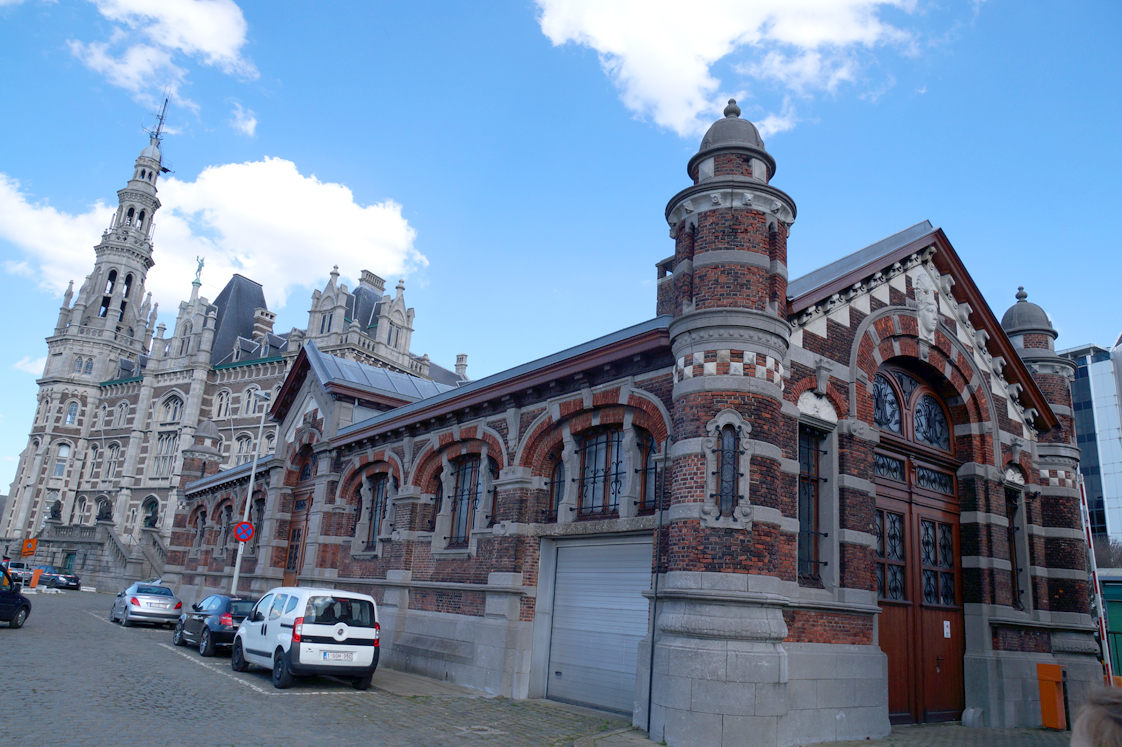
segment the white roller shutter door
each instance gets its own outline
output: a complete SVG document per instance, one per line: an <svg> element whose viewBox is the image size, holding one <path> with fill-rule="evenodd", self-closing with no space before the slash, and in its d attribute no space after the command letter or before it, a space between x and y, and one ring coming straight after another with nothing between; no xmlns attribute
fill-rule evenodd
<svg viewBox="0 0 1122 747"><path fill-rule="evenodd" d="M547 697L631 714L633 707L638 642L646 635L649 602L642 594L651 588L652 543L648 538L637 541L560 544L557 549L553 615L547 690Z"/></svg>

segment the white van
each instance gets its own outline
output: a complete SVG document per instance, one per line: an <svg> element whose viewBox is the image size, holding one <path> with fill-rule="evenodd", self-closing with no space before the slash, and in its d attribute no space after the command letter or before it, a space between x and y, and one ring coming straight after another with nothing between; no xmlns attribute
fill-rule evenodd
<svg viewBox="0 0 1122 747"><path fill-rule="evenodd" d="M241 623L235 635L231 655L231 669L244 672L253 664L272 669L272 684L277 688L288 688L293 682L294 675L328 675L349 678L356 689L368 689L379 660L380 628L375 600L368 595L327 588L303 587L279 587L271 590L262 597Z"/></svg>

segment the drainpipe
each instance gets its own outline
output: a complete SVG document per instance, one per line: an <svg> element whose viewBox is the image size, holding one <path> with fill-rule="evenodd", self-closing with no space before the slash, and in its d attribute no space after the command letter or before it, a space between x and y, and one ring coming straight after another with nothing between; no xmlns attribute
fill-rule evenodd
<svg viewBox="0 0 1122 747"><path fill-rule="evenodd" d="M648 671L647 731L649 736L652 716L653 690L653 661L655 645L655 637L657 621L657 601L659 572L661 564L661 537L664 497L665 499L667 476L667 465L672 437L671 432L672 424L668 423L668 434L664 442L662 489L659 499L655 549L655 571L653 579L653 587L651 621L651 634Z"/></svg>

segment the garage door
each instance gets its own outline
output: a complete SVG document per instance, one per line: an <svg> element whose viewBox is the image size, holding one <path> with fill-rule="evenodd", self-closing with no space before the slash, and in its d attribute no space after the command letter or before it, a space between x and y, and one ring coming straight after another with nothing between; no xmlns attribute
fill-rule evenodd
<svg viewBox="0 0 1122 747"><path fill-rule="evenodd" d="M553 621L550 650L547 697L631 714L633 707L638 643L647 633L648 601L642 594L651 587L652 544L648 538L640 541L605 543L566 543L558 546L556 568Z"/></svg>

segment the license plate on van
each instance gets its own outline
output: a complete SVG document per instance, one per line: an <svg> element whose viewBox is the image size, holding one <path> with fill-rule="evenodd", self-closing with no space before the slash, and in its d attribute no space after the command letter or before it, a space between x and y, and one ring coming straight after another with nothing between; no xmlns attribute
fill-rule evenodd
<svg viewBox="0 0 1122 747"><path fill-rule="evenodd" d="M353 652L323 652L323 660L328 661L346 661L348 662L353 661Z"/></svg>

